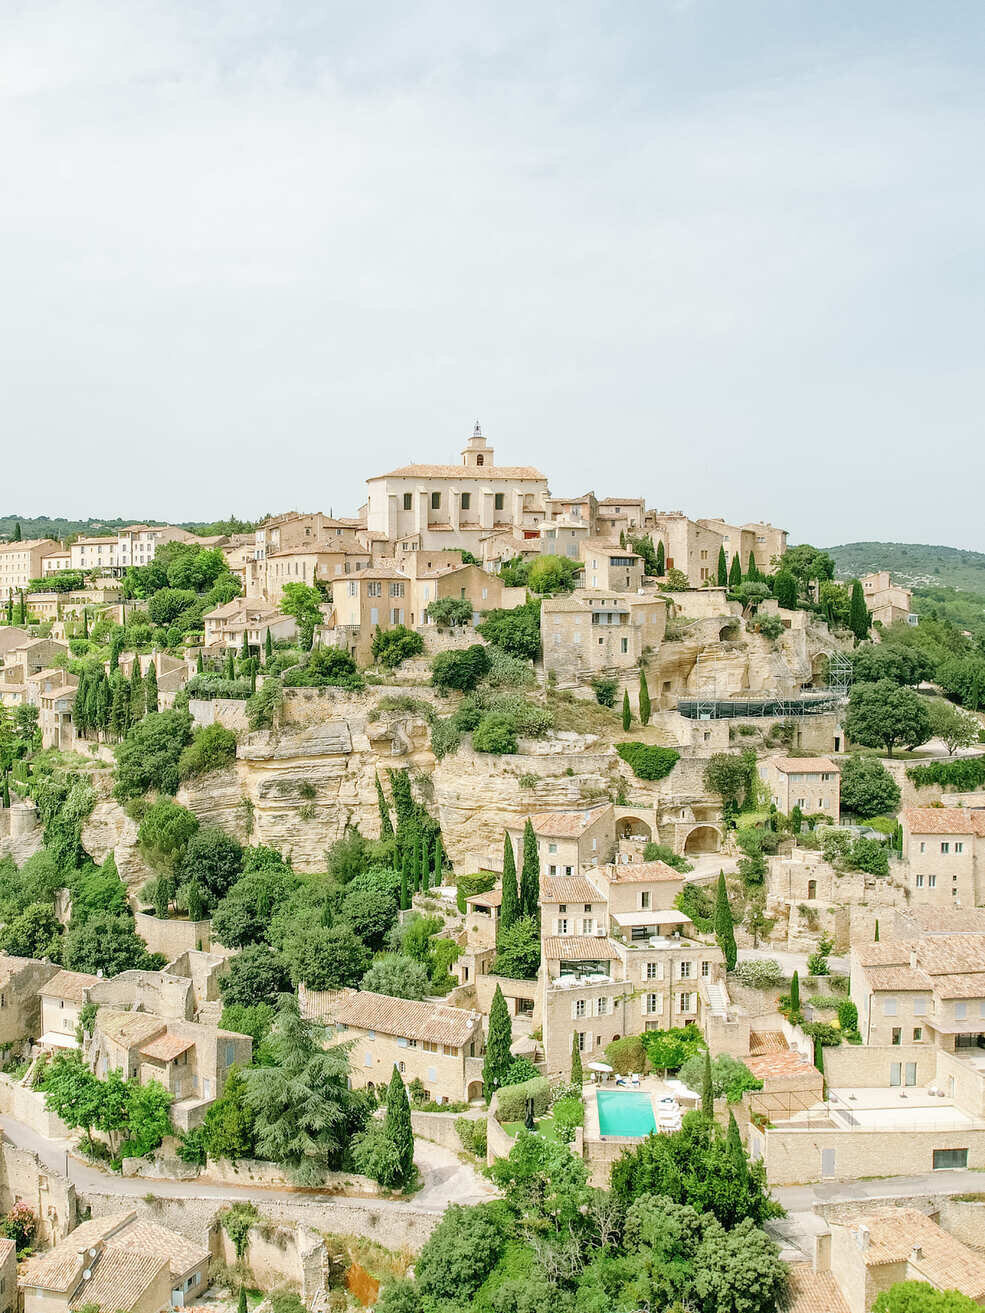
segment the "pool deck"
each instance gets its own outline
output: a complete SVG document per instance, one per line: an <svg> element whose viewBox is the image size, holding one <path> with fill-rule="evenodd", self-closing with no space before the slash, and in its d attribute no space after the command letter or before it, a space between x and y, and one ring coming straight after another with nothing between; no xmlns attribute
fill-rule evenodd
<svg viewBox="0 0 985 1313"><path fill-rule="evenodd" d="M584 1142L608 1143L623 1146L628 1146L639 1142L644 1136L619 1136L610 1134L602 1135L600 1128L597 1100L594 1095L599 1092L627 1092L646 1093L650 1095L655 1130L659 1130L658 1112L657 1105L660 1098L669 1095L676 1096L681 1104L682 1111L687 1111L689 1105L681 1096L681 1086L668 1084L664 1079L653 1076L646 1076L637 1084L618 1085L614 1078L584 1086L583 1099L585 1111L584 1130Z"/></svg>

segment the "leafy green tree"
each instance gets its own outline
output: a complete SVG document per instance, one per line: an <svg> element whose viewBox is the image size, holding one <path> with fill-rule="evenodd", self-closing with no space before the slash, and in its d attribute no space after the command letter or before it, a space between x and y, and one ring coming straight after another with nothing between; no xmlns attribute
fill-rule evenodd
<svg viewBox="0 0 985 1313"><path fill-rule="evenodd" d="M651 711L651 706L645 670L641 668L640 673L639 696L639 708L640 724L646 726L649 722Z"/></svg>
<svg viewBox="0 0 985 1313"><path fill-rule="evenodd" d="M833 579L835 570L834 560L828 553L809 544L798 544L785 552L782 558L780 568L781 572L790 574L806 589L809 584Z"/></svg>
<svg viewBox="0 0 985 1313"><path fill-rule="evenodd" d="M959 709L949 702L942 699L932 699L927 708L930 718L933 737L941 739L952 755L959 747L968 747L980 742L981 722L975 716Z"/></svg>
<svg viewBox="0 0 985 1313"><path fill-rule="evenodd" d="M372 654L377 664L388 669L394 669L408 658L420 654L423 650L423 639L421 635L403 625L398 625L385 630L377 628L372 638Z"/></svg>
<svg viewBox="0 0 985 1313"><path fill-rule="evenodd" d="M632 718L628 689L624 693L622 708L622 727L624 732L628 732L631 726Z"/></svg>
<svg viewBox="0 0 985 1313"><path fill-rule="evenodd" d="M340 919L349 924L364 943L373 949L380 948L385 936L396 920L397 912L396 897L389 892L379 889L357 889L348 891L342 902L339 911Z"/></svg>
<svg viewBox="0 0 985 1313"><path fill-rule="evenodd" d="M521 1129L509 1157L497 1159L490 1169L490 1176L502 1191L511 1212L533 1230L555 1230L562 1233L576 1226L588 1201L587 1169L583 1161L573 1156L567 1146Z"/></svg>
<svg viewBox="0 0 985 1313"><path fill-rule="evenodd" d="M130 969L155 969L165 962L161 954L150 954L144 942L135 932L132 917L106 912L93 915L80 925L73 924L63 937L62 962L70 970L111 977Z"/></svg>
<svg viewBox="0 0 985 1313"><path fill-rule="evenodd" d="M520 916L519 895L514 851L512 839L508 833L504 835L504 847L501 903L498 927L498 941L516 922Z"/></svg>
<svg viewBox="0 0 985 1313"><path fill-rule="evenodd" d="M738 1103L747 1090L758 1090L762 1088L762 1081L755 1077L745 1064L727 1054L720 1054L713 1059L709 1050L705 1049L704 1053L691 1056L681 1067L677 1076L688 1088L702 1091L702 1111L706 1111L704 1097L709 1089L712 1099L725 1099L730 1103Z"/></svg>
<svg viewBox="0 0 985 1313"><path fill-rule="evenodd" d="M728 585L731 590L738 588L741 584L743 580L742 575L741 561L739 553L735 552L732 557L728 578Z"/></svg>
<svg viewBox="0 0 985 1313"><path fill-rule="evenodd" d="M446 691L454 690L464 692L472 691L489 671L491 663L486 647L477 643L464 651L448 651L437 654L432 663L432 683L434 687Z"/></svg>
<svg viewBox="0 0 985 1313"><path fill-rule="evenodd" d="M451 1307L466 1307L495 1265L507 1242L507 1228L501 1209L494 1204L482 1204L473 1207L451 1204L419 1254L415 1266L416 1285L425 1297L438 1303L445 1302ZM397 1307L392 1313L405 1313L405 1309Z"/></svg>
<svg viewBox="0 0 985 1313"><path fill-rule="evenodd" d="M888 680L881 680L874 684L855 684L851 691L845 725L846 734L853 743L869 747L884 747L891 758L894 748L901 745L911 749L927 741L933 731L925 700L912 690L895 684Z"/></svg>
<svg viewBox="0 0 985 1313"><path fill-rule="evenodd" d="M717 563L717 584L721 587L726 587L728 583L728 564L724 546L720 545Z"/></svg>
<svg viewBox="0 0 985 1313"><path fill-rule="evenodd" d="M147 613L153 624L162 627L167 627L193 608L198 600L195 591L189 589L163 588L153 594L148 600Z"/></svg>
<svg viewBox="0 0 985 1313"><path fill-rule="evenodd" d="M540 654L540 599L535 599L519 607L488 611L476 629L490 643L513 656L525 659L536 660Z"/></svg>
<svg viewBox="0 0 985 1313"><path fill-rule="evenodd" d="M280 605L282 613L293 617L297 625L301 647L306 651L311 649L315 630L322 620L321 606L324 600L321 593L316 587L300 582L290 582L284 585Z"/></svg>
<svg viewBox="0 0 985 1313"><path fill-rule="evenodd" d="M714 917L715 938L725 957L726 970L730 971L734 969L737 958L737 950L734 933L734 923L730 904L728 898L725 878L723 870L719 876Z"/></svg>
<svg viewBox="0 0 985 1313"><path fill-rule="evenodd" d="M535 558L530 564L527 582L533 592L541 594L553 594L572 591L575 585L576 579L582 568L581 564L571 561L564 557L550 555Z"/></svg>
<svg viewBox="0 0 985 1313"><path fill-rule="evenodd" d="M147 713L157 713L159 701L156 667L152 657L144 678L144 700Z"/></svg>
<svg viewBox="0 0 985 1313"><path fill-rule="evenodd" d="M873 817L884 814L895 814L899 807L901 795L899 787L891 774L877 759L853 752L841 765L840 793L842 809L860 817Z"/></svg>
<svg viewBox="0 0 985 1313"><path fill-rule="evenodd" d="M214 723L195 730L190 744L184 748L179 759L178 772L182 780L223 768L235 761L237 740L234 733L220 724Z"/></svg>
<svg viewBox="0 0 985 1313"><path fill-rule="evenodd" d="M49 904L33 903L0 930L0 952L13 957L59 961L62 953L62 927Z"/></svg>
<svg viewBox="0 0 985 1313"><path fill-rule="evenodd" d="M252 1005L232 1004L223 1008L220 1019L220 1028L236 1033L250 1036L253 1042L254 1050L259 1046L269 1030L275 1015L272 1006L266 1002ZM241 1154L225 1156L250 1156Z"/></svg>
<svg viewBox="0 0 985 1313"><path fill-rule="evenodd" d="M717 794L721 797L724 804L737 810L751 792L754 784L755 755L750 759L746 754L726 753L714 753L710 758L703 774L703 780L709 791Z"/></svg>
<svg viewBox="0 0 985 1313"><path fill-rule="evenodd" d="M293 983L316 991L356 986L370 966L372 954L350 925L341 923L330 927L300 923L283 944L283 955Z"/></svg>
<svg viewBox="0 0 985 1313"><path fill-rule="evenodd" d="M432 601L427 608L427 615L430 621L441 627L452 627L466 625L471 621L473 614L472 604L467 598L460 598L444 597Z"/></svg>
<svg viewBox="0 0 985 1313"><path fill-rule="evenodd" d="M430 978L426 966L410 957L402 954L391 953L381 955L374 960L358 984L360 989L399 998L421 1001L430 995Z"/></svg>
<svg viewBox="0 0 985 1313"><path fill-rule="evenodd" d="M58 1052L50 1061L44 1075L45 1106L57 1115L69 1128L83 1130L85 1141L91 1142L92 1130L100 1124L103 1099L102 1084L91 1071L78 1051Z"/></svg>
<svg viewBox="0 0 985 1313"><path fill-rule="evenodd" d="M488 1103L494 1093L504 1082L511 1064L512 1027L506 1003L500 987L497 983L490 1009L488 1035L483 1067L483 1093Z"/></svg>
<svg viewBox="0 0 985 1313"><path fill-rule="evenodd" d="M180 875L187 880L194 879L202 890L210 907L219 902L237 881L243 868L243 849L237 840L215 825L193 830L185 844L179 864Z"/></svg>
<svg viewBox="0 0 985 1313"><path fill-rule="evenodd" d="M116 748L115 797L122 802L141 796L152 789L171 794L176 793L180 780L178 766L182 751L191 738L191 717L186 711L171 710L145 716Z"/></svg>
<svg viewBox="0 0 985 1313"><path fill-rule="evenodd" d="M978 1302L956 1290L939 1291L928 1283L921 1281L903 1281L895 1284L878 1295L872 1307L872 1313L971 1313L981 1307Z"/></svg>
<svg viewBox="0 0 985 1313"><path fill-rule="evenodd" d="M796 609L798 596L797 580L791 572L782 569L776 576L774 581L773 592L778 604L785 609Z"/></svg>
<svg viewBox="0 0 985 1313"><path fill-rule="evenodd" d="M247 947L229 959L229 970L219 979L220 992L225 1006L240 1004L247 1007L262 1003L273 1004L277 997L289 988L290 978L283 959L266 945L257 944Z"/></svg>
<svg viewBox="0 0 985 1313"><path fill-rule="evenodd" d="M977 654L951 656L941 661L937 668L935 677L936 681L945 693L955 698L966 708L971 711L985 709L985 658Z"/></svg>
<svg viewBox="0 0 985 1313"><path fill-rule="evenodd" d="M522 843L522 861L519 885L519 907L521 916L535 918L539 916L540 861L536 836L529 816L525 822Z"/></svg>
<svg viewBox="0 0 985 1313"><path fill-rule="evenodd" d="M510 978L532 980L536 978L540 963L540 938L537 920L532 917L520 917L508 929L500 931L497 942L497 953L492 965L493 974Z"/></svg>
<svg viewBox="0 0 985 1313"><path fill-rule="evenodd" d="M138 845L143 856L155 871L174 874L180 869L185 852L192 837L198 831L199 821L192 812L167 798L161 798L147 809L140 823L138 831Z"/></svg>
<svg viewBox="0 0 985 1313"><path fill-rule="evenodd" d="M866 606L864 594L860 581L856 579L852 581L848 624L858 643L868 635L871 619L870 614Z"/></svg>
<svg viewBox="0 0 985 1313"><path fill-rule="evenodd" d="M170 1112L172 1098L170 1092L154 1079L144 1084L134 1080L128 1083L127 1114L127 1135L119 1150L119 1157L145 1157L160 1145L166 1136L173 1134Z"/></svg>
<svg viewBox="0 0 985 1313"><path fill-rule="evenodd" d="M325 1172L339 1165L352 1135L365 1122L366 1108L364 1097L348 1089L349 1062L347 1045L333 1044L324 1048L323 1029L301 1017L296 997L287 994L280 999L277 1017L264 1045L271 1064L244 1069L244 1101L253 1116L256 1145L265 1157L284 1166L298 1186L317 1185Z"/></svg>

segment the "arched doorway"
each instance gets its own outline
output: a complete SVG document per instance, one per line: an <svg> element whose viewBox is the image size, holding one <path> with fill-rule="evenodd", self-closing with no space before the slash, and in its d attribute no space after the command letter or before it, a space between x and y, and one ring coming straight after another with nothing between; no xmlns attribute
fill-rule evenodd
<svg viewBox="0 0 985 1313"><path fill-rule="evenodd" d="M683 851L685 855L711 853L719 851L721 843L721 835L717 827L710 825L698 825L689 832L685 841Z"/></svg>
<svg viewBox="0 0 985 1313"><path fill-rule="evenodd" d="M483 1084L481 1080L473 1080L468 1083L467 1090L467 1100L471 1102L483 1099Z"/></svg>
<svg viewBox="0 0 985 1313"><path fill-rule="evenodd" d="M652 836L651 828L645 821L634 817L624 817L618 821L617 826L618 839L641 839L648 842Z"/></svg>

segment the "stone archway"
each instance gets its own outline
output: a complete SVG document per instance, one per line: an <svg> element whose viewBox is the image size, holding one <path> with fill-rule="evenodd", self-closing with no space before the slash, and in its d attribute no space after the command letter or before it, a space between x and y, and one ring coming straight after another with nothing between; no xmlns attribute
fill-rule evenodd
<svg viewBox="0 0 985 1313"><path fill-rule="evenodd" d="M642 839L648 842L652 839L652 831L650 825L645 821L636 817L623 817L617 823L617 838L622 839Z"/></svg>
<svg viewBox="0 0 985 1313"><path fill-rule="evenodd" d="M683 855L690 855L719 852L721 845L721 832L716 826L707 824L697 824L688 834L683 845Z"/></svg>
<svg viewBox="0 0 985 1313"><path fill-rule="evenodd" d="M472 1102L483 1098L483 1082L480 1080L473 1080L468 1083L466 1094L468 1102Z"/></svg>

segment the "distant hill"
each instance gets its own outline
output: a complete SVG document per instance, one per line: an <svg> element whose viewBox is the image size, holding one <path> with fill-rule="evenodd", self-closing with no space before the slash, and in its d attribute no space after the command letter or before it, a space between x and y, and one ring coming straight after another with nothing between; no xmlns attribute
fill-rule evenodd
<svg viewBox="0 0 985 1313"><path fill-rule="evenodd" d="M890 570L894 582L908 587L919 586L950 587L981 595L985 594L985 553L933 545L885 542L856 542L826 548L835 561L837 577L850 578L880 570Z"/></svg>

